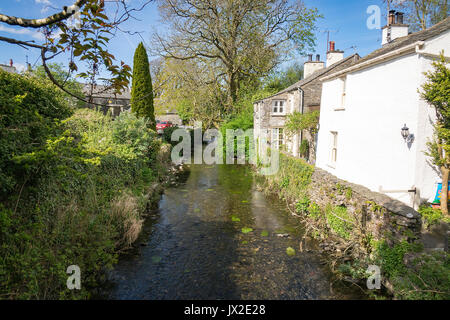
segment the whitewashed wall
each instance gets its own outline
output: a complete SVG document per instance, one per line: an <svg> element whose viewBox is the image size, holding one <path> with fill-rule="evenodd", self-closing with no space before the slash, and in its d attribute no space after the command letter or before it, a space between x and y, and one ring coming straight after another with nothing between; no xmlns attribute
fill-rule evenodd
<svg viewBox="0 0 450 320"><path fill-rule="evenodd" d="M435 119L434 112L420 97L418 89L425 80L423 72L430 69L431 59L418 54L412 54L347 75L347 95L344 111L333 111L341 106L342 81L338 79L328 81L323 84L320 126L318 141L317 166L347 181L363 185L374 191L387 190L407 190L416 186L420 191L420 198L427 200L433 197L436 191L436 183L441 180L434 168L428 163L428 159L424 153L428 139L433 135L432 123ZM450 54L450 34L448 33L427 43L424 50L434 54L443 49ZM330 167L331 131L338 131L338 151L336 167ZM401 129L405 123L416 139L409 149L401 135ZM385 193L388 195L412 206L412 195L407 193Z"/></svg>

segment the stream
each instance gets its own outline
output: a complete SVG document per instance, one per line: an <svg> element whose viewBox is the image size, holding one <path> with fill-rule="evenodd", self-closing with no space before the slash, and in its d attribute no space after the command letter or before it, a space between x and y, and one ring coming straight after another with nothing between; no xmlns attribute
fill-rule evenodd
<svg viewBox="0 0 450 320"><path fill-rule="evenodd" d="M158 206L147 219L137 247L123 255L109 276L108 284L105 288L105 299L143 299L160 300L164 299L213 300L259 299L280 300L328 299L363 299L359 289L336 282L327 265L323 263L324 257L319 247L312 242L305 243L308 250L299 251L299 246L304 229L300 222L289 213L284 202L258 191L258 181L249 167L233 165L191 165L189 177L177 186L167 188ZM287 255L288 247L295 249L295 255Z"/></svg>

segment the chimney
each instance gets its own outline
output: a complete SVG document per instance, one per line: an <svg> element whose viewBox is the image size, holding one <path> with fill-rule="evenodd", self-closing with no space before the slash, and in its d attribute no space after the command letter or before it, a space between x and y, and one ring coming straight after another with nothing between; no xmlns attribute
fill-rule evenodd
<svg viewBox="0 0 450 320"><path fill-rule="evenodd" d="M330 41L329 46L330 50L327 53L327 60L326 67L328 67L344 59L344 52L339 50L336 50L336 46L334 41Z"/></svg>
<svg viewBox="0 0 450 320"><path fill-rule="evenodd" d="M399 24L403 24L404 18L404 13L400 12L397 12L396 14L397 22L395 23Z"/></svg>
<svg viewBox="0 0 450 320"><path fill-rule="evenodd" d="M389 11L388 20L388 25L392 25L396 23L395 19L396 13L396 11L395 10L391 10Z"/></svg>
<svg viewBox="0 0 450 320"><path fill-rule="evenodd" d="M308 55L308 60L304 65L304 78L306 78L310 76L317 71L323 69L325 66L324 62L320 61L320 54L316 55L316 61L313 61L313 55L311 54Z"/></svg>
<svg viewBox="0 0 450 320"><path fill-rule="evenodd" d="M330 50L328 51L335 51L335 42L334 41L330 41L329 47L330 45Z"/></svg>
<svg viewBox="0 0 450 320"><path fill-rule="evenodd" d="M394 9L389 12L388 22L387 26L383 27L382 32L382 44L383 46L399 38L407 36L409 33L409 26L406 24L404 24L404 13L400 12L396 12Z"/></svg>
<svg viewBox="0 0 450 320"><path fill-rule="evenodd" d="M13 67L13 61L14 60L10 59L10 67Z"/></svg>

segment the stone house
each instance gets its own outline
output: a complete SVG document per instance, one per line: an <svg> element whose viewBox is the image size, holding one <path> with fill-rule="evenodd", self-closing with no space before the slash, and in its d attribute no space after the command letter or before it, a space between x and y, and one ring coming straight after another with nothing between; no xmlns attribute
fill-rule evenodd
<svg viewBox="0 0 450 320"><path fill-rule="evenodd" d="M88 100L89 99L92 91L92 101L97 104L101 104L102 106L91 105L87 105L87 107L94 108L99 107L101 111L105 114L109 111L113 117L119 116L121 112L131 109L131 93L130 89L126 89L120 94L115 94L112 89L108 89L106 86L100 85L95 85L92 89L90 84L83 84L83 92Z"/></svg>
<svg viewBox="0 0 450 320"><path fill-rule="evenodd" d="M403 24L402 14L396 14L392 12L389 18L390 24L383 28L381 48L341 70L334 70L323 77L320 124L316 166L346 181L364 186L372 191L383 193L416 209L423 200L432 202L436 195L437 185L441 180L439 170L432 165L429 157L425 154L427 143L433 137L433 123L436 117L435 112L420 96L419 90L426 80L424 73L432 69L432 64L443 51L446 58L450 62L450 17L426 30L410 34L407 25Z"/></svg>
<svg viewBox="0 0 450 320"><path fill-rule="evenodd" d="M11 59L9 65L4 64L0 64L0 69L1 69L7 72L12 73L18 73L16 68L14 67L13 62Z"/></svg>
<svg viewBox="0 0 450 320"><path fill-rule="evenodd" d="M315 163L315 153L316 137L310 135L308 131L299 132L299 134L289 135L284 130L288 115L294 112L308 113L316 110L320 110L322 87L321 78L331 73L344 69L359 59L359 55L354 54L344 59L344 52L335 49L335 43L330 41L330 49L327 53L327 60L326 64L320 60L320 55L316 55L316 61L313 61L312 55L309 55L309 59L304 65L304 79L268 98L254 102L254 133L255 143L259 154L263 153L266 146L277 149L283 148L284 151L296 157L300 157L300 144L304 141L308 141L309 151L307 155L303 155L311 163Z"/></svg>

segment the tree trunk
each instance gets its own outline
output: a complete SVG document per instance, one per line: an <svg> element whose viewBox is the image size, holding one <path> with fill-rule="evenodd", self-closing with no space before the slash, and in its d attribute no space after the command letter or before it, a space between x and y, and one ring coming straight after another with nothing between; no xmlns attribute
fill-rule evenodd
<svg viewBox="0 0 450 320"><path fill-rule="evenodd" d="M442 177L442 183L441 202L441 208L442 212L444 215L448 216L449 212L448 211L448 190L449 174L450 170L444 166L441 167Z"/></svg>
<svg viewBox="0 0 450 320"><path fill-rule="evenodd" d="M238 90L238 83L237 74L233 72L229 72L228 75L228 103L231 110L232 110L237 100Z"/></svg>

